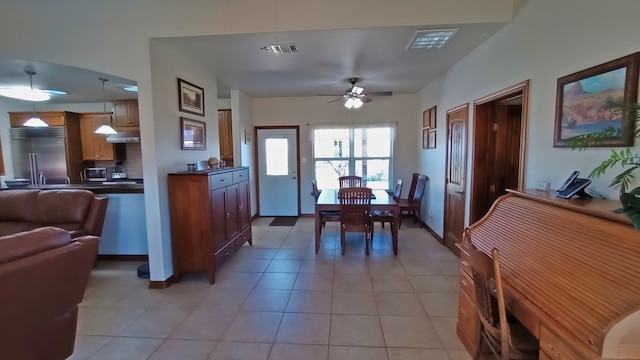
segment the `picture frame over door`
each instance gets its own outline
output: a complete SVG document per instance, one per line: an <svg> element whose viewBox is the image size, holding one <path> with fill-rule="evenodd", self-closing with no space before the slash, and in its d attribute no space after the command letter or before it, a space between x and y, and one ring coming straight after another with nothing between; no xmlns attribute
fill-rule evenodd
<svg viewBox="0 0 640 360"><path fill-rule="evenodd" d="M198 115L205 116L204 92L203 88L179 78L178 79L179 108L179 111Z"/></svg>
<svg viewBox="0 0 640 360"><path fill-rule="evenodd" d="M635 53L559 78L557 82L556 107L554 134L554 147L569 147L568 139L574 136L584 135L599 132L611 126L615 129L618 135L593 143L592 147L625 147L633 145L635 122L633 115L624 110L624 106L636 103L638 98L638 83L639 53Z"/></svg>

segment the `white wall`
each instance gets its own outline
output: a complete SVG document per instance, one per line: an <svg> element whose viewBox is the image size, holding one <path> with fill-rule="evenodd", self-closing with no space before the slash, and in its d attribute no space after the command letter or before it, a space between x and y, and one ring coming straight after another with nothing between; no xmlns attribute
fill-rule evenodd
<svg viewBox="0 0 640 360"><path fill-rule="evenodd" d="M253 217L257 212L257 202L256 198L255 175L254 144L253 137L253 125L251 115L251 97L241 91L235 90L231 90L231 103L233 128L239 129L238 133L234 132L234 165L239 166L245 166L249 167L249 178L251 186L250 200L251 204L251 211L250 213ZM248 143L245 138L245 131L249 131L250 137Z"/></svg>
<svg viewBox="0 0 640 360"><path fill-rule="evenodd" d="M592 149L582 152L553 147L556 88L558 78L589 67L638 51L638 41L640 29L637 25L637 15L640 11L640 2L635 0L601 1L567 0L537 0L527 2L514 20L420 92L420 112L434 105L438 106L438 144L436 150L424 150L419 153L420 170L430 176L431 182L425 207L433 210L434 215L431 219L423 211L423 220L441 236L443 231L443 214L444 200L446 110L467 102L471 102L469 118L469 139L473 139L473 101L477 99L527 79L531 79L531 85L526 161L526 188L532 188L538 179L550 181L552 188L558 188L574 168L585 176L611 152L608 148ZM595 180L590 188L613 198L618 194L606 187L617 170L613 169L605 177ZM468 162L468 175L471 171L472 147L469 141ZM471 180L470 174L467 178L467 190Z"/></svg>
<svg viewBox="0 0 640 360"><path fill-rule="evenodd" d="M414 94L404 94L388 97L377 97L371 102L356 110L349 111L342 106L342 101L328 104L326 97L253 98L252 102L252 117L254 126L300 125L300 158L306 158L307 162L301 162L300 181L301 213L311 215L314 211L314 199L310 195L313 176L312 145L308 136L309 125L348 124L374 124L378 123L387 124L396 123L396 139L394 143L394 158L393 179L402 179L409 184L417 162L416 151L420 145L414 135L416 122L422 121L415 116L418 111L418 96Z"/></svg>

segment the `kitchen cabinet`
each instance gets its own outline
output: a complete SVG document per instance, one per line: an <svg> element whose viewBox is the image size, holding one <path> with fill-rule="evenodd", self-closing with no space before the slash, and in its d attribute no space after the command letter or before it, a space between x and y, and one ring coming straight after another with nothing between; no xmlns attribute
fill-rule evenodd
<svg viewBox="0 0 640 360"><path fill-rule="evenodd" d="M73 113L57 111L53 112L50 111L46 112L36 112L37 117L38 116L45 122L50 126L64 126L67 114L73 114ZM27 120L33 116L33 112L29 111L30 112L10 112L10 121L11 127L23 127L23 125Z"/></svg>
<svg viewBox="0 0 640 360"><path fill-rule="evenodd" d="M94 130L104 123L111 123L111 115L107 115L107 119L103 113L85 113L80 115L80 125L83 160L115 160L114 150L114 146L106 141L106 135L102 134L96 134Z"/></svg>
<svg viewBox="0 0 640 360"><path fill-rule="evenodd" d="M249 170L245 167L220 170L172 173L168 174L169 202L174 272L178 282L182 273L197 272L207 273L209 282L213 284L215 280L215 271L247 241L252 244L250 223Z"/></svg>
<svg viewBox="0 0 640 360"><path fill-rule="evenodd" d="M232 120L231 113L231 109L222 109L218 111L218 128L219 132L220 154L220 158L229 164L233 164L233 156L234 158L233 149Z"/></svg>
<svg viewBox="0 0 640 360"><path fill-rule="evenodd" d="M139 128L139 121L138 100L120 100L118 101L112 101L114 118L113 125L116 129L121 129L125 130L134 128L135 129Z"/></svg>

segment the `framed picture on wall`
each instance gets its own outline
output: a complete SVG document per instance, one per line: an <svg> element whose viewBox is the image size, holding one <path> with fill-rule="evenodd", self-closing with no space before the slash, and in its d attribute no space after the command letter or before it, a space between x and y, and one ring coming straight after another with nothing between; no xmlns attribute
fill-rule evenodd
<svg viewBox="0 0 640 360"><path fill-rule="evenodd" d="M635 122L634 116L628 111L624 111L624 106L637 102L639 73L639 52L559 78L557 82L556 110L554 138L554 147L569 147L567 139L576 136L599 132L609 127L614 128L616 135L593 144L592 146L607 147L625 147L633 145Z"/></svg>
<svg viewBox="0 0 640 360"><path fill-rule="evenodd" d="M206 150L206 123L201 121L181 117L181 148L184 150Z"/></svg>
<svg viewBox="0 0 640 360"><path fill-rule="evenodd" d="M179 104L179 111L203 116L205 115L204 100L204 89L194 84L188 82L182 79L178 78Z"/></svg>
<svg viewBox="0 0 640 360"><path fill-rule="evenodd" d="M424 128L423 131L423 135L422 148L424 149L428 149L429 147L429 128Z"/></svg>
<svg viewBox="0 0 640 360"><path fill-rule="evenodd" d="M437 111L437 106L433 106L423 112L423 128L429 128L433 130L437 129L436 115Z"/></svg>
<svg viewBox="0 0 640 360"><path fill-rule="evenodd" d="M429 130L428 135L428 149L432 149L436 148L436 130Z"/></svg>

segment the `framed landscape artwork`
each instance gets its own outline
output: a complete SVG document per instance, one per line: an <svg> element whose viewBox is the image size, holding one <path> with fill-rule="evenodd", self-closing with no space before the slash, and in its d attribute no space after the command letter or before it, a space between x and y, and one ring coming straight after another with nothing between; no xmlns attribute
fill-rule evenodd
<svg viewBox="0 0 640 360"><path fill-rule="evenodd" d="M567 140L572 137L602 131L610 126L617 130L619 135L615 136L593 145L604 147L624 147L633 145L635 123L633 117L622 109L623 105L636 103L638 92L638 78L639 52L612 61L559 78L557 84L556 112L554 138L554 147L568 147Z"/></svg>
<svg viewBox="0 0 640 360"><path fill-rule="evenodd" d="M182 79L178 78L179 102L179 111L203 116L205 115L204 100L204 89L198 86L188 82Z"/></svg>
<svg viewBox="0 0 640 360"><path fill-rule="evenodd" d="M204 122L186 118L181 116L181 148L184 150L206 150L206 123Z"/></svg>
<svg viewBox="0 0 640 360"><path fill-rule="evenodd" d="M436 148L436 135L437 123L436 119L437 107L433 106L423 112L423 149L431 149Z"/></svg>

